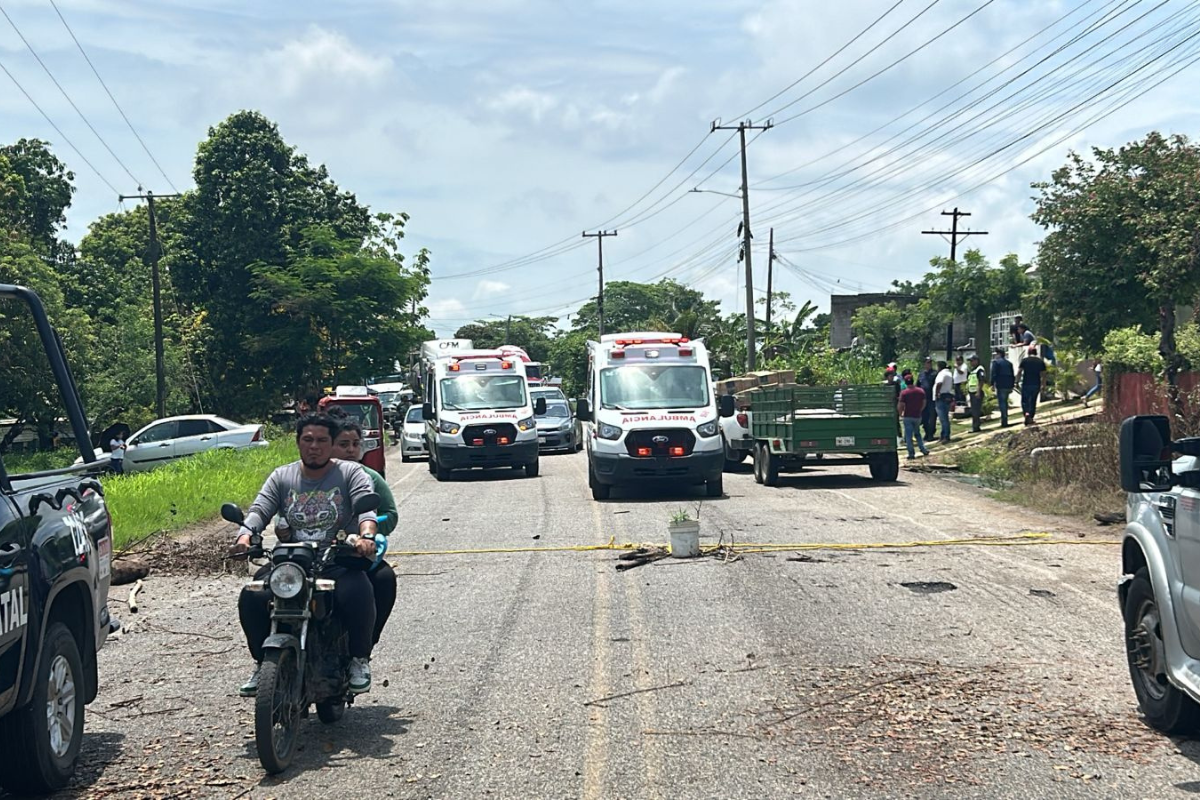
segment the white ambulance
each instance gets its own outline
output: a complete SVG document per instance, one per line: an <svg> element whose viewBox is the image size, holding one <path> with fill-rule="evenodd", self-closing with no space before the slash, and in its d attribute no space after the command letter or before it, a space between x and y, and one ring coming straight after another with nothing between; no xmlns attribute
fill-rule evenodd
<svg viewBox="0 0 1200 800"><path fill-rule="evenodd" d="M439 347L443 340L423 349L423 379L426 395L422 410L431 473L440 481L448 480L452 471L477 468L507 467L524 470L527 477L535 477L539 474L538 439L534 416L536 403L531 400L522 361L498 351Z"/></svg>
<svg viewBox="0 0 1200 800"><path fill-rule="evenodd" d="M674 333L646 332L604 335L599 342L588 342L587 395L577 401L577 416L588 423L587 443L589 484L594 500L608 499L612 486L657 481L675 487L704 483L708 497L722 496L724 455L718 417L733 414L733 397L714 397L708 354L704 344Z"/></svg>

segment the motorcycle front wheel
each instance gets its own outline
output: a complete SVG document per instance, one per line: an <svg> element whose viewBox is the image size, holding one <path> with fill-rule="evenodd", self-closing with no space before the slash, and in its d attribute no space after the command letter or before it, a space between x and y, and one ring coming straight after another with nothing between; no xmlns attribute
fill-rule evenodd
<svg viewBox="0 0 1200 800"><path fill-rule="evenodd" d="M295 654L289 649L268 651L265 655L261 667L255 705L255 742L260 761L268 773L277 774L287 769L293 759L300 718L299 688L300 682Z"/></svg>

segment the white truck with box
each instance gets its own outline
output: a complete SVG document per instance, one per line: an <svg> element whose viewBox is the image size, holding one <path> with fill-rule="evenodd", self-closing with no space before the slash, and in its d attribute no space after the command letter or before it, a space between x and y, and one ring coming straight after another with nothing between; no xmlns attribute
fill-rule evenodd
<svg viewBox="0 0 1200 800"><path fill-rule="evenodd" d="M527 477L535 477L539 474L538 439L534 416L537 403L544 409L545 400L532 401L529 393L523 362L497 350L479 350L446 344L457 340L439 340L425 343L422 350L422 368L426 397L421 411L426 423L426 444L429 455L429 470L440 481L448 480L453 470L506 467L524 470Z"/></svg>
<svg viewBox="0 0 1200 800"><path fill-rule="evenodd" d="M613 486L656 482L672 486L704 484L709 498L722 496L725 455L720 434L719 417L734 414L733 397L716 398L707 351L702 341L691 341L676 333L647 332L604 335L599 342L588 342L587 395L577 401L577 417L587 423L588 480L594 500L608 499Z"/></svg>

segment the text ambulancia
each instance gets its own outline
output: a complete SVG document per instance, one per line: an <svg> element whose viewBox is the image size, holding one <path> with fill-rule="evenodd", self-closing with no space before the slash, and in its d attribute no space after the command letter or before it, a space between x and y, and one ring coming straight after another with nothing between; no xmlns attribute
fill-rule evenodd
<svg viewBox="0 0 1200 800"><path fill-rule="evenodd" d="M26 626L28 622L28 613L24 589L15 589L0 593L0 636L4 635Z"/></svg>
<svg viewBox="0 0 1200 800"><path fill-rule="evenodd" d="M616 333L588 343L587 395L577 402L577 417L589 423L587 439L589 485L595 500L607 499L614 485L659 481L674 488L704 483L709 498L723 495L722 470L725 458L719 434L718 403L711 389L712 380L707 350L702 341L690 341L677 333ZM720 408L720 416L730 416L734 411L731 401Z"/></svg>

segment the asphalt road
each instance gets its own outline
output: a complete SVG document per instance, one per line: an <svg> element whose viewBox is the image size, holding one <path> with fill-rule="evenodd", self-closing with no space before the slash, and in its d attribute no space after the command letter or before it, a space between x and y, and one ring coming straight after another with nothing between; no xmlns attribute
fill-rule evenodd
<svg viewBox="0 0 1200 800"><path fill-rule="evenodd" d="M421 463L388 465L403 519L392 550L518 549L514 552L394 557L401 588L396 612L373 661L375 685L334 727L306 721L297 762L282 778L265 778L253 752L250 703L234 694L251 667L235 621L235 577L155 576L146 583L139 615L121 614L130 630L101 653L102 696L91 706L77 794L94 796L651 798L730 797L1184 797L1200 792L1200 745L1154 734L1139 721L1125 667L1114 585L1118 569L1114 535L993 502L971 487L905 471L896 485L875 484L859 469L798 474L774 490L755 485L749 473L726 476L726 499L704 500L699 512L706 542L889 544L1046 532L1076 544L1021 546L982 545L760 553L733 559L664 560L617 572L618 551L521 551L621 541L664 542L669 513L701 503L701 491L671 497L641 489L598 504L589 499L583 454L543 457L540 479L506 473L477 474L439 485Z"/></svg>

